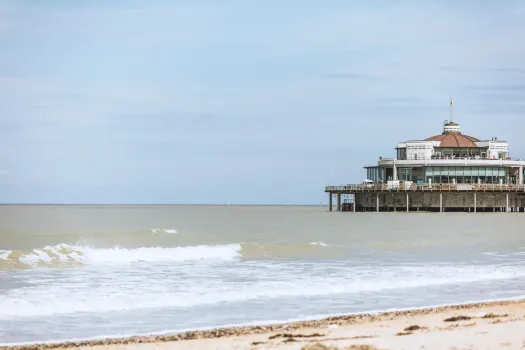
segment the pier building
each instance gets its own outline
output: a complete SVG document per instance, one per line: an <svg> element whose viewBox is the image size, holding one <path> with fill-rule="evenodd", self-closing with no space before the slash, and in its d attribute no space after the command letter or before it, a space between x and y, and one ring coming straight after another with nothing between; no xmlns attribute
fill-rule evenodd
<svg viewBox="0 0 525 350"><path fill-rule="evenodd" d="M333 210L333 199L335 195L337 211L418 211L521 212L525 212L524 159L511 157L508 143L495 137L483 140L463 133L460 125L453 120L452 111L453 101L450 100L450 121L444 121L442 133L419 140L410 140L399 143L395 149L395 158L380 157L375 165L366 166L366 179L359 184L338 186L327 186L324 191L329 193L329 211Z"/></svg>

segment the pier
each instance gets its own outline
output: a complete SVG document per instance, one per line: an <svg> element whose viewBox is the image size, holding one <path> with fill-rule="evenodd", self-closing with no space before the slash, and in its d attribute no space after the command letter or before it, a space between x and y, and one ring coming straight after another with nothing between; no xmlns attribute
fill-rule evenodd
<svg viewBox="0 0 525 350"><path fill-rule="evenodd" d="M525 185L506 185L484 184L476 185L454 184L412 184L406 186L401 185L393 187L386 184L337 186L327 186L325 190L329 195L329 211L334 211L334 196L336 201L335 211L366 212L416 212L421 211L444 212L458 211L467 212L518 212L525 213Z"/></svg>
<svg viewBox="0 0 525 350"><path fill-rule="evenodd" d="M411 140L398 143L395 157L379 157L375 166L365 166L366 178L358 185L326 186L325 190L329 195L329 211L333 211L333 197L336 196L336 211L386 211L436 211L440 212L453 211L476 212L525 212L525 159L511 157L508 143L495 137L483 140L462 133L460 125L453 121L453 100L450 99L450 121L444 121L442 133L420 140Z"/></svg>

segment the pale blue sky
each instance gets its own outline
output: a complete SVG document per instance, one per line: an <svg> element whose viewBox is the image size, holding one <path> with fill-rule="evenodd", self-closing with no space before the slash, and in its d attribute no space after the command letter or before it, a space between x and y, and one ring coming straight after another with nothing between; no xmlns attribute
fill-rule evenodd
<svg viewBox="0 0 525 350"><path fill-rule="evenodd" d="M350 1L260 0L190 1L42 1L0 1L0 202L105 203L195 203L316 204L327 201L323 186L358 182L366 175L363 166L374 164L379 156L393 156L396 142L427 137L441 132L443 120L448 118L448 100L451 95L456 101L455 115L464 132L485 140L495 135L510 142L512 156L525 157L525 3L519 0L479 1Z"/></svg>

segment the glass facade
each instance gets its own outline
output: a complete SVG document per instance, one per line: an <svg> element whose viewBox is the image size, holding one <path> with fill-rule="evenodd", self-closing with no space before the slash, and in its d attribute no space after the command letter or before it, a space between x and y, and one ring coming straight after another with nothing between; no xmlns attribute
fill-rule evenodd
<svg viewBox="0 0 525 350"><path fill-rule="evenodd" d="M367 169L366 167L367 173L367 179L371 180L375 183L386 183L386 170L385 168L375 167L368 167Z"/></svg>
<svg viewBox="0 0 525 350"><path fill-rule="evenodd" d="M501 179L502 184L517 184L519 181L519 172L516 170L507 169L503 167L482 167L448 166L443 166L439 167L427 167L423 168L397 167L397 176L398 180L412 181L420 183L457 183L476 184L478 181L484 184L499 184ZM393 169L380 167L366 167L367 179L371 180L375 183L381 184L393 179ZM525 168L523 176L525 179Z"/></svg>
<svg viewBox="0 0 525 350"><path fill-rule="evenodd" d="M428 184L430 178L433 183L453 183L454 181L457 183L477 183L479 180L481 183L496 184L500 183L500 179L504 184L509 182L505 168L501 167L427 167L425 170L425 180Z"/></svg>
<svg viewBox="0 0 525 350"><path fill-rule="evenodd" d="M398 178L399 180L412 181L412 168L399 168L397 169L398 173Z"/></svg>
<svg viewBox="0 0 525 350"><path fill-rule="evenodd" d="M407 159L407 155L406 148L397 148L397 159L402 159L400 160Z"/></svg>
<svg viewBox="0 0 525 350"><path fill-rule="evenodd" d="M435 148L435 158L449 158L453 157L460 158L476 158L474 157L486 158L487 156L488 149L479 147L473 148L463 148L456 147L452 148Z"/></svg>

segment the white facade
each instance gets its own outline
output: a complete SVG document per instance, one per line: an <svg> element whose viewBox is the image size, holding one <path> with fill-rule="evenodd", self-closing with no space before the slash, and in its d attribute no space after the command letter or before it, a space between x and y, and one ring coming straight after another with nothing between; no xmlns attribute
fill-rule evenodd
<svg viewBox="0 0 525 350"><path fill-rule="evenodd" d="M509 146L507 142L503 141L489 140L491 141L485 141L475 142L478 147L484 148L488 149L486 157L488 159L501 159L499 158L505 159L509 157Z"/></svg>
<svg viewBox="0 0 525 350"><path fill-rule="evenodd" d="M430 159L434 156L440 156L441 154L438 149L440 145L440 141L406 141L398 144L397 149L402 151L403 156L395 158L402 159L410 159L414 160L423 159ZM506 159L510 158L509 145L506 141L489 141L485 141L473 142L480 148L487 148L483 153L483 150L478 158L485 159Z"/></svg>
<svg viewBox="0 0 525 350"><path fill-rule="evenodd" d="M422 159L430 159L434 154L434 148L440 145L438 141L406 141L408 142L399 143L397 149L400 150L404 150L405 154L404 159L411 159L415 160Z"/></svg>
<svg viewBox="0 0 525 350"><path fill-rule="evenodd" d="M493 159L510 159L508 142L495 139L484 141L472 141L467 138L468 141L477 147L464 147L458 146L456 147L444 146L441 141L415 140L398 143L397 150L398 150L396 159L405 160L409 160L432 159L433 157L442 158L442 157L451 159L460 158ZM461 138L466 138L460 133L460 125L455 123L446 123L443 128L443 135L451 134ZM472 156L468 154L462 155L456 155L452 154L448 158L446 153L442 149L448 149L452 148L465 149L470 149L477 148L479 152Z"/></svg>
<svg viewBox="0 0 525 350"><path fill-rule="evenodd" d="M509 144L505 141L501 141L496 139L481 141L475 138L461 134L459 124L451 122L444 125L442 134L423 140L414 140L398 143L396 149L397 153L395 158L380 158L376 166L367 167L367 177L376 183L383 183L400 180L421 183L453 183L464 184L481 183L524 184L525 159L510 159Z"/></svg>
<svg viewBox="0 0 525 350"><path fill-rule="evenodd" d="M451 122L452 123L446 123L444 126L444 132L455 133L459 133L461 130L459 125Z"/></svg>

